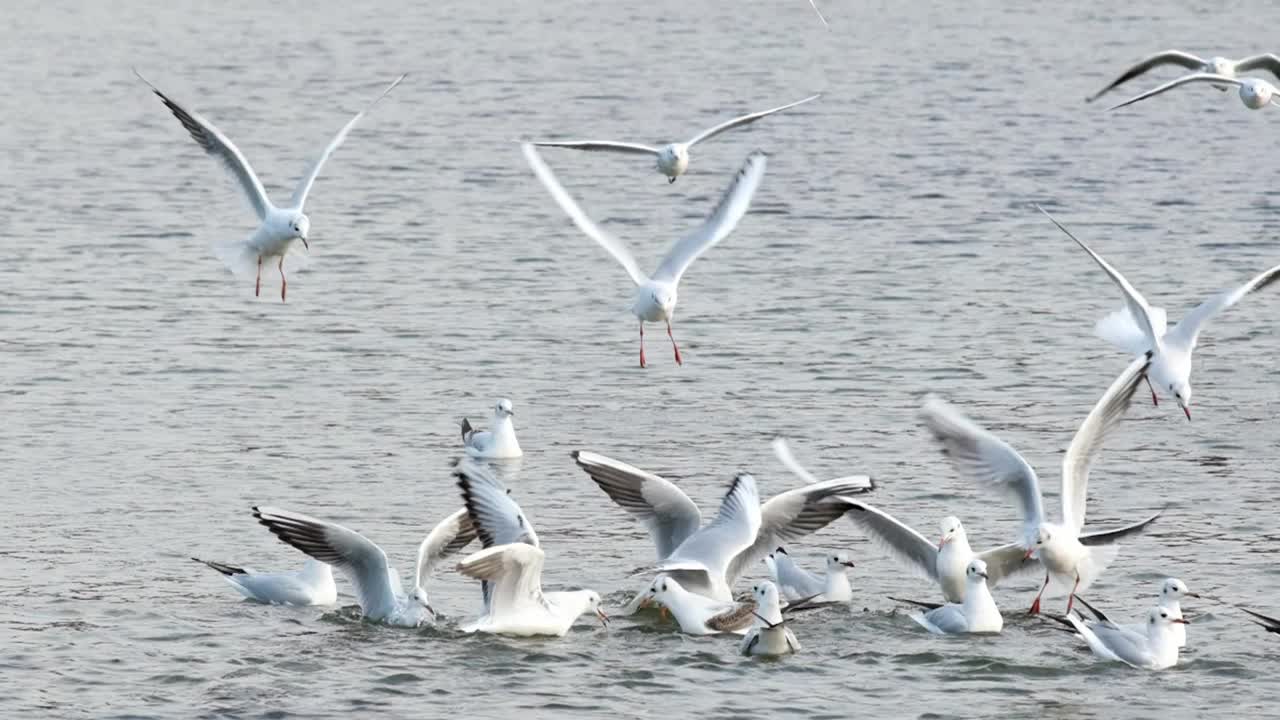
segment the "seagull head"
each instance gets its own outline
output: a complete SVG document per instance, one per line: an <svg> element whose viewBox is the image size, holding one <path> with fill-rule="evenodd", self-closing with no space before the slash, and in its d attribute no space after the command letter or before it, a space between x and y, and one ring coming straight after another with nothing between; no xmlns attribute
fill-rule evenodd
<svg viewBox="0 0 1280 720"><path fill-rule="evenodd" d="M847 555L843 553L835 553L828 556L826 562L828 570L836 572L842 571L845 568L851 568L855 567L855 563L851 561Z"/></svg>
<svg viewBox="0 0 1280 720"><path fill-rule="evenodd" d="M602 600L597 592L589 590L585 591L587 604L586 611L594 612L600 620L602 625L607 628L609 623L609 618L602 608Z"/></svg>
<svg viewBox="0 0 1280 720"><path fill-rule="evenodd" d="M1200 598L1200 595L1190 592L1187 586L1181 580L1173 578L1169 578L1162 583L1161 594L1162 598L1175 600L1186 597Z"/></svg>
<svg viewBox="0 0 1280 720"><path fill-rule="evenodd" d="M777 586L772 582L768 581L764 581L752 587L752 592L758 606L762 611L773 608L778 607L780 602Z"/></svg>
<svg viewBox="0 0 1280 720"><path fill-rule="evenodd" d="M940 521L939 525L941 533L941 537L937 546L939 550L949 543L959 538L964 537L964 532L963 527L959 519L953 516L949 516Z"/></svg>
<svg viewBox="0 0 1280 720"><path fill-rule="evenodd" d="M1175 618L1168 610L1158 607L1153 607L1148 612L1148 627L1153 628L1162 629L1170 627L1174 624L1180 624L1184 625L1191 624L1182 617Z"/></svg>
<svg viewBox="0 0 1280 720"><path fill-rule="evenodd" d="M495 404L495 415L498 417L510 417L514 415L513 405L510 399L502 398Z"/></svg>
<svg viewBox="0 0 1280 720"><path fill-rule="evenodd" d="M1276 88L1264 80L1252 78L1248 78L1241 82L1239 93L1241 99L1248 108L1255 109L1260 109L1270 104L1276 92Z"/></svg>
<svg viewBox="0 0 1280 720"><path fill-rule="evenodd" d="M1213 57L1208 62L1208 69L1210 73L1229 77L1233 77L1235 72L1234 63L1229 59L1222 57Z"/></svg>
<svg viewBox="0 0 1280 720"><path fill-rule="evenodd" d="M1052 542L1053 536L1052 532L1049 528L1042 525L1036 529L1035 533L1025 552L1024 559L1028 559L1039 556L1044 547L1048 545Z"/></svg>
<svg viewBox="0 0 1280 720"><path fill-rule="evenodd" d="M1188 381L1184 380L1179 380L1169 384L1169 390L1178 404L1182 409L1188 421L1191 421L1191 413L1189 408L1192 391L1191 387Z"/></svg>
<svg viewBox="0 0 1280 720"><path fill-rule="evenodd" d="M417 603L428 611L434 619L437 615L437 614L429 603L425 589L419 586L415 589L412 597Z"/></svg>
<svg viewBox="0 0 1280 720"><path fill-rule="evenodd" d="M293 236L301 240L304 246L309 251L308 237L310 225L309 218L304 214L298 213L290 220L290 230L293 234Z"/></svg>
<svg viewBox="0 0 1280 720"><path fill-rule="evenodd" d="M669 317L673 312L677 299L677 293L674 286L667 284L653 284L650 289L651 301L662 309L663 313Z"/></svg>
<svg viewBox="0 0 1280 720"><path fill-rule="evenodd" d="M986 582L988 578L987 564L983 560L975 558L968 565L966 569L966 578L971 583Z"/></svg>

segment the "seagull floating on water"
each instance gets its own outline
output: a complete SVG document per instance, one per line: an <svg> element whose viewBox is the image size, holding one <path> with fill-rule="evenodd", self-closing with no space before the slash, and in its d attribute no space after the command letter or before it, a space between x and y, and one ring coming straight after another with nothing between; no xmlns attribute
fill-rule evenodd
<svg viewBox="0 0 1280 720"><path fill-rule="evenodd" d="M755 602L742 603L711 598L699 593L688 591L675 579L665 574L661 574L655 577L648 590L643 595L665 607L676 620L682 632L692 635L707 635L727 633L746 634L754 620Z"/></svg>
<svg viewBox="0 0 1280 720"><path fill-rule="evenodd" d="M1167 65L1176 65L1192 71L1196 74L1211 74L1223 78L1219 83L1235 78L1237 74L1257 70L1267 70L1280 78L1280 57L1270 53L1255 55L1236 61L1221 57L1203 58L1178 50L1167 50L1147 57L1130 68L1103 89L1088 98L1086 102L1092 102L1116 87L1155 68ZM1219 86L1224 91L1227 86Z"/></svg>
<svg viewBox="0 0 1280 720"><path fill-rule="evenodd" d="M222 244L215 248L216 252L233 273L238 275L256 271L255 296L260 294L263 263L276 259L281 278L281 300L285 301L287 289L284 262L297 240L308 250L310 222L303 209L308 195L326 160L345 140L349 132L364 115L404 79L405 75L398 77L371 103L348 122L329 143L315 160L295 189L287 207L278 207L270 201L261 182L239 149L209 121L170 98L134 70L135 74L152 89L206 153L219 159L241 186L260 222L258 229L246 240Z"/></svg>
<svg viewBox="0 0 1280 720"><path fill-rule="evenodd" d="M514 413L511 400L503 398L496 403L489 430L485 431L475 431L465 417L461 422L461 434L466 452L473 457L495 459L507 459L521 457L523 453L516 436L513 419Z"/></svg>
<svg viewBox="0 0 1280 720"><path fill-rule="evenodd" d="M913 613L910 617L933 634L1000 633L1003 627L1003 618L991 595L987 582L988 577L986 564L980 559L974 558L965 569L966 589L963 602L942 605L923 613Z"/></svg>
<svg viewBox="0 0 1280 720"><path fill-rule="evenodd" d="M971 559L980 558L987 564L988 585L993 587L1008 575L1035 567L1036 562L1026 558L1026 551L1021 543L1012 543L977 554L972 551L963 526L958 518L946 517L940 523L941 536L936 546L915 530L878 508L849 497L849 510L845 516L866 533L904 567L938 583L947 602L958 603L963 601L967 584L966 571ZM804 482L816 482L816 478L795 459L784 439L778 438L772 443L775 456Z"/></svg>
<svg viewBox="0 0 1280 720"><path fill-rule="evenodd" d="M1095 655L1104 659L1122 662L1138 669L1160 670L1175 666L1178 662L1179 646L1173 630L1175 626L1190 624L1183 618L1174 616L1167 610L1153 606L1147 613L1144 634L1106 621L1088 621L1069 613L1066 618L1086 642Z"/></svg>
<svg viewBox="0 0 1280 720"><path fill-rule="evenodd" d="M1039 613L1041 597L1053 576L1072 587L1068 597L1068 613L1077 594L1091 585L1117 555L1116 541L1139 532L1161 515L1157 513L1142 521L1116 530L1083 533L1088 480L1091 467L1107 436L1118 426L1131 402L1149 361L1141 355L1115 380L1081 424L1062 460L1062 522L1050 524L1044 510L1038 477L1027 461L1006 443L962 415L959 411L935 396L928 396L920 413L923 421L958 472L981 485L1004 491L1014 497L1023 516L1025 557L1037 557L1046 571L1045 582L1028 612Z"/></svg>
<svg viewBox="0 0 1280 720"><path fill-rule="evenodd" d="M787 602L796 602L802 599L810 599L819 603L846 603L854 598L847 570L856 566L845 553L834 553L825 557L826 572L824 577L819 577L798 566L783 547L778 547L775 551L766 556L765 563L776 586L775 592L780 589Z"/></svg>
<svg viewBox="0 0 1280 720"><path fill-rule="evenodd" d="M701 227L677 241L671 248L652 277L646 276L624 244L598 227L568 194L532 146L527 144L522 147L528 163L562 209L580 229L606 250L625 268L637 287L630 311L640 320L640 367L646 367L644 347L644 322L665 322L677 365L682 363L681 354L672 334L671 323L676 305L679 281L695 259L729 235L746 213L764 174L767 162L764 153L752 153L735 177L718 204Z"/></svg>
<svg viewBox="0 0 1280 720"><path fill-rule="evenodd" d="M222 574L223 578L247 599L263 603L299 606L330 605L336 603L337 593L331 565L309 558L299 572L260 573L251 569L233 566L222 563L191 558Z"/></svg>
<svg viewBox="0 0 1280 720"><path fill-rule="evenodd" d="M1124 307L1099 321L1094 329L1099 337L1116 346L1137 355L1146 355L1149 359L1149 366L1144 373L1152 392L1153 403L1158 404L1155 386L1172 394L1190 421L1192 355L1204 326L1219 313L1235 304L1252 292L1263 289L1280 277L1280 264L1255 276L1237 288L1221 292L1193 309L1171 330L1167 330L1167 314L1162 308L1152 307L1136 288L1105 260L1038 205L1038 209L1069 237L1087 252L1120 289L1124 297Z"/></svg>
<svg viewBox="0 0 1280 720"><path fill-rule="evenodd" d="M739 648L742 655L751 656L777 656L795 653L801 649L800 643L784 618L781 611L778 589L772 582L764 581L753 587L753 597L755 605L753 625L743 638Z"/></svg>
<svg viewBox="0 0 1280 720"><path fill-rule="evenodd" d="M740 116L706 130L686 143L671 143L660 148L641 144L607 141L543 141L530 143L537 146L565 148L590 151L603 151L656 156L657 171L667 176L669 183L674 183L677 178L686 172L689 164L689 149L700 142L707 140L728 130L751 123L768 116L818 99L822 94L816 94L802 100L767 110Z"/></svg>
<svg viewBox="0 0 1280 720"><path fill-rule="evenodd" d="M1256 110L1271 105L1280 105L1280 97L1276 97L1280 91L1272 84L1264 80L1253 78L1240 79L1216 74L1195 74L1182 77L1108 108L1109 112L1135 103L1189 83L1210 83L1225 90L1229 86L1238 86L1239 96L1245 107Z"/></svg>
<svg viewBox="0 0 1280 720"><path fill-rule="evenodd" d="M1198 594L1190 592L1186 585L1179 579L1169 578L1162 582L1158 596L1157 607L1168 612L1171 618L1182 619L1181 599L1185 597L1200 598ZM1186 646L1186 629L1184 625L1175 623L1172 632L1179 648ZM1082 598L1077 598L1086 609L1093 613L1097 620L1110 622L1110 618ZM1141 622L1118 624L1120 628L1129 630L1140 635L1145 633L1145 623Z"/></svg>
<svg viewBox="0 0 1280 720"><path fill-rule="evenodd" d="M787 491L761 505L754 477L744 473L736 476L724 497L716 518L702 527L702 515L695 503L670 481L608 457L587 451L572 452L573 459L612 500L645 525L656 547L658 561L656 571L679 582L681 589L723 602L733 601L732 588L737 579L777 546L800 539L825 527L848 511L848 503L842 497L868 492L875 486L867 476L842 478ZM624 612L635 613L646 593L640 593Z"/></svg>
<svg viewBox="0 0 1280 720"><path fill-rule="evenodd" d="M382 549L359 533L337 524L324 521L299 513L264 506L253 508L254 517L281 540L313 558L337 567L353 585L364 619L400 627L416 627L436 621L436 613L429 603L424 583L432 570L445 558L464 548L477 536L465 509L457 511L437 525L419 546L416 567L414 592L410 595L405 594L398 575Z"/></svg>

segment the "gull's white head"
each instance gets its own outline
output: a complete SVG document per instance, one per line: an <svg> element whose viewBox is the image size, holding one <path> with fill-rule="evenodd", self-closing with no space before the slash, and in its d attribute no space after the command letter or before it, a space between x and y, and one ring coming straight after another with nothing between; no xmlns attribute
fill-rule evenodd
<svg viewBox="0 0 1280 720"><path fill-rule="evenodd" d="M506 398L502 398L495 404L495 416L500 418L513 416L514 414L513 406L511 400Z"/></svg>
<svg viewBox="0 0 1280 720"><path fill-rule="evenodd" d="M1054 538L1053 532L1047 525L1040 525L1036 530L1027 546L1024 558L1028 558L1039 557L1044 548L1052 543Z"/></svg>
<svg viewBox="0 0 1280 720"><path fill-rule="evenodd" d="M775 584L769 581L765 581L753 586L752 590L753 596L756 601L758 607L763 611L772 609L778 607L780 602L779 597L778 590Z"/></svg>
<svg viewBox="0 0 1280 720"><path fill-rule="evenodd" d="M1227 77L1234 77L1235 72L1234 67L1234 63L1229 59L1222 57L1213 57L1207 63L1209 72Z"/></svg>
<svg viewBox="0 0 1280 720"><path fill-rule="evenodd" d="M1188 420L1192 419L1189 407L1192 393L1192 389L1188 379L1178 379L1168 384L1168 389L1183 412Z"/></svg>
<svg viewBox="0 0 1280 720"><path fill-rule="evenodd" d="M609 618L602 608L602 600L597 592L589 590L584 591L586 599L586 608L583 612L594 612L601 622L603 626L608 627L609 622Z"/></svg>
<svg viewBox="0 0 1280 720"><path fill-rule="evenodd" d="M1170 578L1164 581L1162 585L1160 594L1162 599L1173 600L1178 600L1184 597L1200 598L1199 594L1191 593L1186 585L1180 579Z"/></svg>
<svg viewBox="0 0 1280 720"><path fill-rule="evenodd" d="M966 576L967 582L971 584L984 583L988 580L987 564L983 560L975 558L968 565L966 569Z"/></svg>
<svg viewBox="0 0 1280 720"><path fill-rule="evenodd" d="M834 553L826 557L826 567L829 572L843 572L845 568L851 568L855 567L855 563L851 561L846 553Z"/></svg>
<svg viewBox="0 0 1280 720"><path fill-rule="evenodd" d="M1276 88L1264 80L1252 78L1243 80L1239 90L1239 95L1244 104L1251 109L1260 109L1270 104L1276 92Z"/></svg>
<svg viewBox="0 0 1280 720"><path fill-rule="evenodd" d="M433 618L437 617L437 614L428 602L428 598L426 590L420 586L414 589L412 596L412 599L429 612Z"/></svg>
<svg viewBox="0 0 1280 720"><path fill-rule="evenodd" d="M674 310L677 299L677 293L675 287L664 284L655 284L649 287L650 300L652 303L661 308L664 315L670 316Z"/></svg>
<svg viewBox="0 0 1280 720"><path fill-rule="evenodd" d="M1158 632L1164 631L1170 628L1175 624L1180 624L1185 625L1191 623L1183 618L1174 618L1169 611L1158 607L1152 607L1147 614L1148 635L1151 636Z"/></svg>
<svg viewBox="0 0 1280 720"><path fill-rule="evenodd" d="M674 182L676 178L687 170L689 162L688 146L682 143L672 143L660 149L656 163L659 171L668 176L669 182Z"/></svg>
<svg viewBox="0 0 1280 720"><path fill-rule="evenodd" d="M678 590L682 589L678 582L666 575L657 575L646 593L651 597L661 602L667 597Z"/></svg>
<svg viewBox="0 0 1280 720"><path fill-rule="evenodd" d="M291 217L289 221L289 231L293 237L301 240L304 246L309 250L308 238L310 226L309 218L305 214L298 212Z"/></svg>
<svg viewBox="0 0 1280 720"><path fill-rule="evenodd" d="M959 519L953 516L949 516L940 521L939 525L941 533L941 538L938 543L938 549L940 550L949 543L959 538L964 538L964 532L963 527Z"/></svg>

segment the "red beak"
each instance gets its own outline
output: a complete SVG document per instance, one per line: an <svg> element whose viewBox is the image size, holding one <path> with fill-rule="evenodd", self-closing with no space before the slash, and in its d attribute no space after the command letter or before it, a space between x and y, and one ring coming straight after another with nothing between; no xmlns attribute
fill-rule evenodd
<svg viewBox="0 0 1280 720"><path fill-rule="evenodd" d="M1184 405L1182 408L1189 422L1191 419L1191 415L1190 411L1188 407Z"/></svg>
<svg viewBox="0 0 1280 720"><path fill-rule="evenodd" d="M1023 558L1024 560L1029 559L1034 555L1035 549L1031 548L1026 550Z"/></svg>
<svg viewBox="0 0 1280 720"><path fill-rule="evenodd" d="M944 537L939 540L939 541L937 545L938 549L941 550L948 540Z"/></svg>

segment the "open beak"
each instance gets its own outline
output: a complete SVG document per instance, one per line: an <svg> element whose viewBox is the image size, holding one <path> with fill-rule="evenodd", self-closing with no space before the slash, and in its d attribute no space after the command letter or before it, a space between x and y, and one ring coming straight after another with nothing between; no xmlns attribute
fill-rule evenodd
<svg viewBox="0 0 1280 720"><path fill-rule="evenodd" d="M596 610L596 614L600 620L602 625L607 628L609 624L609 618L605 612L601 609L597 608Z"/></svg>
<svg viewBox="0 0 1280 720"><path fill-rule="evenodd" d="M1171 622L1179 624L1188 625L1191 623L1182 617L1177 619L1173 619Z"/></svg>
<svg viewBox="0 0 1280 720"><path fill-rule="evenodd" d="M431 615L433 619L438 618L438 614L430 604L424 604L425 608Z"/></svg>

